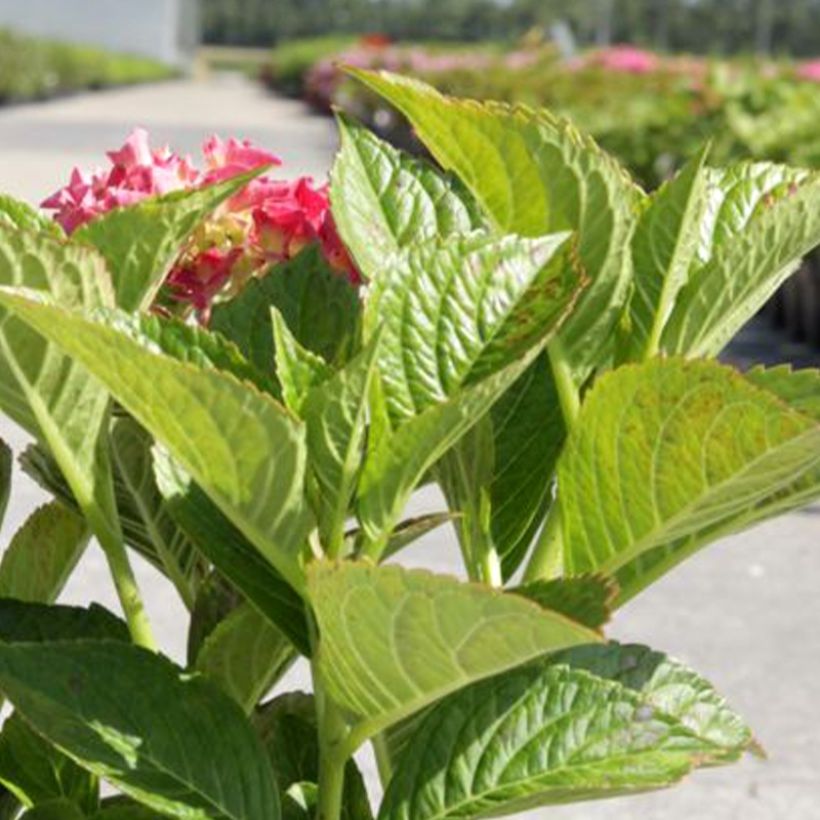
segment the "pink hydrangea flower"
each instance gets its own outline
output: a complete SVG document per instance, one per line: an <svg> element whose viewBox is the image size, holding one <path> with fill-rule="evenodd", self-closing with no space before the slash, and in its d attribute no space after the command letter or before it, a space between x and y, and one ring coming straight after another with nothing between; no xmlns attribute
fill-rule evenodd
<svg viewBox="0 0 820 820"><path fill-rule="evenodd" d="M820 59L813 60L804 62L798 66L796 73L799 78L820 83Z"/></svg>
<svg viewBox="0 0 820 820"><path fill-rule="evenodd" d="M618 45L595 52L592 56L592 62L604 69L616 72L641 74L653 72L660 67L660 59L656 54L630 45Z"/></svg>
<svg viewBox="0 0 820 820"><path fill-rule="evenodd" d="M199 229L173 267L166 282L169 297L193 309L201 321L206 322L214 299L238 290L249 277L262 274L273 264L290 259L311 243L318 243L331 267L357 285L361 278L338 235L331 215L327 184L318 188L308 176L289 182L264 177L256 178L222 206ZM107 153L111 167L88 174L74 168L68 184L43 202L43 207L55 211L55 218L68 233L115 207L133 204L151 196L213 184L261 167L281 165L279 158L249 142L212 136L203 145L204 168L200 170L167 148L152 150L145 129L135 129L120 149Z"/></svg>
<svg viewBox="0 0 820 820"><path fill-rule="evenodd" d="M45 200L42 207L56 211L55 218L68 233L97 216L119 206L129 205L151 196L163 194L188 187L196 182L198 175L188 160L173 154L168 147L151 151L146 130L137 127L119 150L107 152L112 165L108 170L99 169L89 175L76 168L72 171L69 184Z"/></svg>

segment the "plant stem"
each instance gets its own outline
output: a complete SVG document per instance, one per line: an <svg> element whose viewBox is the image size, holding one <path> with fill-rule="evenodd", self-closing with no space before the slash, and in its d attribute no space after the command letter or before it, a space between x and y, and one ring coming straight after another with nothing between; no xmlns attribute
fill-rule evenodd
<svg viewBox="0 0 820 820"><path fill-rule="evenodd" d="M340 711L324 691L314 668L313 672L314 692L317 713L319 749L320 751L318 793L316 820L338 820L341 813L344 788L344 778L347 755L345 743L348 733L348 727Z"/></svg>
<svg viewBox="0 0 820 820"><path fill-rule="evenodd" d="M501 571L501 567L498 555L493 545L491 543L482 545L485 548L478 558L478 564L480 579L487 585L495 587L499 587L503 586L503 579Z"/></svg>
<svg viewBox="0 0 820 820"><path fill-rule="evenodd" d="M524 581L528 583L538 580L555 578L561 575L563 567L563 543L561 527L561 517L557 500L555 500L550 510L524 575Z"/></svg>
<svg viewBox="0 0 820 820"><path fill-rule="evenodd" d="M338 820L341 814L344 791L344 779L346 763L352 752L349 747L350 730L340 710L325 691L316 664L316 658L319 646L318 628L313 617L308 615L309 633L312 653L311 671L316 712L319 750L319 770L316 820Z"/></svg>
<svg viewBox="0 0 820 820"><path fill-rule="evenodd" d="M559 398L566 427L569 432L573 428L580 409L580 397L571 372L563 346L559 338L555 337L547 346L551 367Z"/></svg>
<svg viewBox="0 0 820 820"><path fill-rule="evenodd" d="M113 531L95 503L82 505L85 515L105 554L114 583L132 639L139 646L154 651L158 649L133 571L121 536Z"/></svg>

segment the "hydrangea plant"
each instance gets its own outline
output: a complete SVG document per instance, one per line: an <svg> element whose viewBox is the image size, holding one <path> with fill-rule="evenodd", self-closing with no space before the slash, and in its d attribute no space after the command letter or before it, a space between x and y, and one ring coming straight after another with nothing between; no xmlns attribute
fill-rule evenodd
<svg viewBox="0 0 820 820"><path fill-rule="evenodd" d="M697 767L727 764L759 750L751 730L702 676L658 650L605 641L609 614L681 562L720 537L807 503L820 495L820 372L779 367L739 373L715 357L820 239L820 174L766 163L710 168L705 150L655 194L647 195L593 142L547 111L454 99L394 74L358 72L358 78L406 115L436 163L403 155L348 118L340 118L341 145L328 191L309 182L283 183L266 178L273 158L243 142L208 143L204 172L135 134L104 173L80 176L48 202L63 227L10 198L0 208L0 407L37 440L22 456L23 467L54 495L14 536L0 562L0 689L14 710L0 733L1 817L133 820L165 815L186 818L368 820L373 814L354 755L372 743L384 789L378 820L423 820L508 814L534 807L638 793L670 786ZM160 654L131 571L131 552L147 557L173 583L190 614L187 664L180 666ZM53 603L92 535L106 554L125 615ZM465 571L460 579L402 566L403 548L442 525L455 527ZM278 681L299 656L311 664L313 693L277 692ZM408 520L404 509L416 489L433 482L443 491L441 506ZM3 449L2 487L7 498L12 454Z"/></svg>

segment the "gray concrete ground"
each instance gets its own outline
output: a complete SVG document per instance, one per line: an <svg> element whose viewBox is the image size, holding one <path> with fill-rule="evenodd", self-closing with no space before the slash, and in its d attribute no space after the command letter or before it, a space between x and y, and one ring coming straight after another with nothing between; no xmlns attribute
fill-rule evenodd
<svg viewBox="0 0 820 820"><path fill-rule="evenodd" d="M733 768L701 772L677 790L629 799L532 812L529 817L553 817L557 820L624 820L639 817L655 820L814 820L820 819L820 719L818 715L820 664L820 508L815 507L726 540L688 562L618 614L610 633L620 639L644 642L681 658L709 677L752 724L769 754L769 761L747 760ZM234 78L214 78L207 84L180 82L76 98L0 111L0 189L35 203L59 185L74 164L93 167L105 150L119 145L132 125L145 125L158 139L195 154L202 139L213 132L246 136L279 153L287 164L283 172L325 174L336 143L331 121L308 115L299 104L272 98L256 87ZM165 581L142 563L137 567L154 625L169 656L183 657L185 615ZM91 548L67 588L62 600L77 604L96 599L116 609L116 602L99 549ZM446 572L459 572L453 538L439 531L408 550L404 560ZM0 535L2 544L44 496L30 481L17 473L9 514ZM778 358L770 336L758 329L749 344L737 349L741 359L760 354ZM428 491L413 501L413 509L440 509L438 498ZM26 439L3 420L0 435L18 449ZM294 686L307 686L305 670L297 667L287 681ZM374 794L378 789L372 763L363 759Z"/></svg>

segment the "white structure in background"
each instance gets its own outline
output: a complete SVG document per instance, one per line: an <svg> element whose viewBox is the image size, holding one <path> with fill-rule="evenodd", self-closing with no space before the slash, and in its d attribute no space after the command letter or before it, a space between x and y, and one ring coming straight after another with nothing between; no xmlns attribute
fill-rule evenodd
<svg viewBox="0 0 820 820"><path fill-rule="evenodd" d="M0 28L8 28L19 32L62 41L100 46L114 51L131 53L151 57L173 65L184 67L190 64L199 41L198 0L0 0Z"/></svg>

